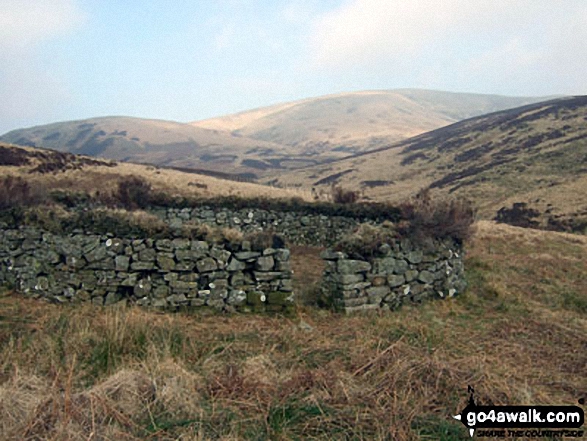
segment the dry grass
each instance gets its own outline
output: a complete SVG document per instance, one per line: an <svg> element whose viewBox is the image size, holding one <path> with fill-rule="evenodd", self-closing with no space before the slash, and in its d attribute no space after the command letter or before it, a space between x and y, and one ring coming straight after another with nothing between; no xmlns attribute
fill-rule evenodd
<svg viewBox="0 0 587 441"><path fill-rule="evenodd" d="M33 159L29 166L0 166L0 177L8 175L20 176L25 178L32 185L39 185L48 191L55 190L61 190L94 194L98 191L103 194L111 193L116 190L120 181L133 176L140 176L150 183L153 190L175 195L187 197L196 195L205 197L228 196L280 198L289 198L298 197L308 201L312 200L311 191L297 188L276 188L251 183L230 181L203 175L182 172L170 169L163 169L153 166L125 163L120 163L115 167L92 165L84 165L81 169L67 170L55 173L29 173L39 165L38 161ZM22 148L26 150L36 150L28 148Z"/></svg>
<svg viewBox="0 0 587 441"><path fill-rule="evenodd" d="M6 293L0 300L0 439L107 440L295 439L466 440L466 430L450 417L465 406L467 385L473 385L481 401L502 404L574 404L587 393L586 367L587 323L586 239L570 235L531 231L482 221L468 249L467 266L471 288L468 293L452 300L404 308L394 314L345 316L303 307L296 319L255 315L216 316L181 314L159 314L132 308L69 307L50 305ZM311 283L318 273L299 274L298 283ZM318 250L305 250L308 257Z"/></svg>

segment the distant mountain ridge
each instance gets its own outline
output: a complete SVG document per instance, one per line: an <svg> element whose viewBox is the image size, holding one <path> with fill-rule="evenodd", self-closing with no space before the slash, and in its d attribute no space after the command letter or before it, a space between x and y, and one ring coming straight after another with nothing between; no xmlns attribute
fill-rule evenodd
<svg viewBox="0 0 587 441"><path fill-rule="evenodd" d="M539 101L543 98L508 97L408 89L391 91L368 91L325 96L276 105L232 115L190 123L123 117L104 117L62 122L12 131L0 137L1 141L27 146L45 147L68 152L98 156L116 160L244 175L255 178L279 171L283 171L325 163L354 154L386 146L403 139L444 126L468 117Z"/></svg>
<svg viewBox="0 0 587 441"><path fill-rule="evenodd" d="M318 97L256 109L222 117L193 122L193 126L227 132L250 138L322 152L328 149L347 153L356 153L385 145L475 116L546 100L548 98L509 97L494 95L473 94L414 89L389 90L356 92Z"/></svg>

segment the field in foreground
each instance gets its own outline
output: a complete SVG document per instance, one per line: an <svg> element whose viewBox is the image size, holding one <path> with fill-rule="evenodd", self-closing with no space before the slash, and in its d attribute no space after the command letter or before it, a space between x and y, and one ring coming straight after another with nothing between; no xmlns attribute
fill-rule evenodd
<svg viewBox="0 0 587 441"><path fill-rule="evenodd" d="M6 292L0 299L0 439L94 440L312 439L469 440L464 427L450 417L465 407L468 384L475 388L479 402L501 404L576 404L578 399L587 395L587 263L587 237L527 230L480 221L469 247L466 261L470 290L456 299L403 308L393 314L344 316L305 307L291 318L252 315L214 316L157 313L131 308L66 307L44 304ZM313 262L302 256L296 265L298 276L304 273L304 261Z"/></svg>

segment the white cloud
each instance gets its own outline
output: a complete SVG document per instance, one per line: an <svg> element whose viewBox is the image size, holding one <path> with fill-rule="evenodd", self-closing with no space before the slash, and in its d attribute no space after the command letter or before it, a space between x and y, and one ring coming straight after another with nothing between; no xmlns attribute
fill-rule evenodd
<svg viewBox="0 0 587 441"><path fill-rule="evenodd" d="M83 20L83 14L76 4L75 0L1 0L0 5L0 51L21 50L30 47L39 42L68 32L80 24Z"/></svg>
<svg viewBox="0 0 587 441"><path fill-rule="evenodd" d="M583 90L587 87L587 67L585 63L587 32L587 4L582 0L567 0L563 2L540 0L353 0L315 19L309 42L309 64L319 71L343 72L351 70L367 73L387 68L400 79L432 78L431 66L447 69L441 75L450 76L450 68L459 69L456 76L477 75L477 84L496 82L491 76L504 72L508 73L501 79L522 80L515 75L528 74L552 79L558 74L565 78L564 84Z"/></svg>

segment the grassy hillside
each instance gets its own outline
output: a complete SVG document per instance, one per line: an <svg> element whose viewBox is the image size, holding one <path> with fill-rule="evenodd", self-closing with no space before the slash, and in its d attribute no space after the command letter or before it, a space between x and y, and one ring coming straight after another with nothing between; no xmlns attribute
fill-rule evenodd
<svg viewBox="0 0 587 441"><path fill-rule="evenodd" d="M195 173L191 173L160 167L101 160L93 158L50 150L16 146L0 142L0 177L10 175L23 177L34 186L46 192L57 190L94 194L98 191L103 193L113 190L123 178L133 175L145 178L151 185L154 191L158 191L173 195L188 197L197 195L204 197L228 196L281 198L299 197L310 200L309 191L280 189L246 182L241 182Z"/></svg>
<svg viewBox="0 0 587 441"><path fill-rule="evenodd" d="M387 91L367 91L326 96L273 106L192 123L193 126L224 131L246 137L295 147L307 155L332 155L340 157L382 146L474 116L535 102L542 99L459 93L411 89L402 89Z"/></svg>
<svg viewBox="0 0 587 441"><path fill-rule="evenodd" d="M345 316L304 308L293 318L254 315L210 316L160 314L132 308L48 305L6 292L0 297L0 438L8 440L33 439L201 440L318 439L470 440L464 427L451 418L466 405L468 384L474 387L479 402L499 404L575 405L587 390L586 364L587 318L586 238L563 234L528 230L480 221L466 257L470 291L454 299L417 306L382 315ZM310 290L315 262L299 249L292 257L301 282Z"/></svg>
<svg viewBox="0 0 587 441"><path fill-rule="evenodd" d="M346 156L353 152L369 149L449 124L459 119L538 100L530 98L517 98L411 90L392 92L366 92L310 99L276 106L212 120L187 124L177 122L124 117L107 117L57 123L12 131L0 137L0 141L27 146L35 146L123 161L204 170L242 175L252 179L276 170L280 172L321 163Z"/></svg>
<svg viewBox="0 0 587 441"><path fill-rule="evenodd" d="M538 211L537 221L546 226L547 222L574 225L580 229L587 220L587 97L573 97L535 104L474 118L423 134L381 149L328 164L279 175L265 180L277 185L327 188L334 183L362 191L370 199L396 201L402 200L423 188L429 188L438 194L470 198L479 205L481 217L492 218L501 207L510 207L516 202L527 203L529 207Z"/></svg>

